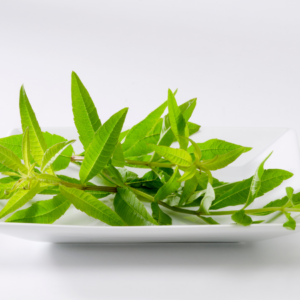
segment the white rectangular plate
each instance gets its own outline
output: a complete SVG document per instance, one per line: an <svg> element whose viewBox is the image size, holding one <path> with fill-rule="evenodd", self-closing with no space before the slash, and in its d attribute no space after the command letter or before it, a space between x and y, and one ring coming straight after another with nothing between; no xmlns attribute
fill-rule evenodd
<svg viewBox="0 0 300 300"><path fill-rule="evenodd" d="M0 224L0 233L28 240L58 243L118 243L161 242L236 242L257 241L287 235L298 231L289 231L282 227L282 220L278 220L281 224L260 224L243 227L232 225L229 217L215 217L224 225L206 225L200 221L196 223L187 216L176 217L174 213L167 211L172 217L174 226L128 227L110 227L98 221L71 207L63 217L52 225L36 224L6 223L1 219ZM287 170L294 173L293 177L285 182L279 187L256 200L253 207L261 207L270 201L283 197L285 193L285 187L292 186L296 191L300 190L300 158L297 138L293 130L281 128L226 128L206 127L192 137L197 142L202 142L214 138L222 139L234 143L245 146L253 147L253 150L245 154L227 168L214 172L214 176L221 180L228 181L235 181L244 179L252 176L259 163L272 151L275 151L266 164L265 168L278 168ZM79 139L75 128L61 127L44 128L42 130L61 135L68 139ZM63 174L78 178L78 170L76 166L71 166L66 170L60 172ZM82 149L78 141L74 145L75 153L80 153ZM112 208L112 196L103 201ZM9 134L19 134L21 129L12 129ZM50 199L52 196L40 196L36 199ZM5 205L6 201L0 201L0 209ZM145 205L148 210L150 207Z"/></svg>

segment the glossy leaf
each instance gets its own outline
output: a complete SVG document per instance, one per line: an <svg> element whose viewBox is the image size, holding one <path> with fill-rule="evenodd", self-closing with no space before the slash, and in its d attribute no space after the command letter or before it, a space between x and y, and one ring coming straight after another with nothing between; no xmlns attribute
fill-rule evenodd
<svg viewBox="0 0 300 300"><path fill-rule="evenodd" d="M248 207L255 199L261 186L261 182L264 171L264 165L266 161L270 156L272 154L271 152L259 166L256 171L252 179L248 196L244 208Z"/></svg>
<svg viewBox="0 0 300 300"><path fill-rule="evenodd" d="M146 226L157 225L157 223L149 214L142 203L138 199L134 193L128 188L118 188L118 192L115 197L114 202L114 207L116 212L124 221L127 225L132 226Z"/></svg>
<svg viewBox="0 0 300 300"><path fill-rule="evenodd" d="M107 164L112 156L116 146L117 146L119 137L128 110L129 109L125 108L113 115L109 120L105 122L95 134L94 137L87 150L79 173L80 178L83 183L88 181L103 170L103 169Z"/></svg>
<svg viewBox="0 0 300 300"><path fill-rule="evenodd" d="M71 204L68 200L61 195L58 195L49 200L39 201L33 204L28 208L18 211L6 220L6 222L31 223L51 224L60 218L67 211Z"/></svg>
<svg viewBox="0 0 300 300"><path fill-rule="evenodd" d="M47 171L50 167L56 160L63 151L71 144L75 142L75 140L69 140L71 141L66 141L58 143L54 145L47 149L43 157L41 164L41 171L43 172Z"/></svg>
<svg viewBox="0 0 300 300"><path fill-rule="evenodd" d="M80 210L88 215L105 223L112 226L124 226L125 224L121 218L112 210L107 206L99 200L90 194L78 189L72 188L68 188L60 185L60 190L62 195L68 200L79 210Z"/></svg>
<svg viewBox="0 0 300 300"><path fill-rule="evenodd" d="M164 199L168 196L174 192L178 190L178 189L181 185L182 184L178 181L180 177L180 173L178 171L178 167L176 167L174 172L170 179L160 188L154 198L155 201L159 201Z"/></svg>
<svg viewBox="0 0 300 300"><path fill-rule="evenodd" d="M86 150L93 139L95 132L100 128L101 124L96 108L87 90L75 72L72 72L72 83L71 87L72 97L72 106L73 110L74 120L79 136L79 138L85 150Z"/></svg>
<svg viewBox="0 0 300 300"><path fill-rule="evenodd" d="M218 155L222 155L237 149L241 148L242 146L224 141L224 140L215 139L211 139L203 143L197 143L201 150L202 155L202 159L205 160L211 159ZM193 153L195 148L193 145L188 148L188 152ZM244 148L244 152L248 152L253 148L247 147L242 147Z"/></svg>
<svg viewBox="0 0 300 300"><path fill-rule="evenodd" d="M171 217L162 211L157 202L153 202L151 203L152 215L153 219L156 220L159 225L172 225L172 221Z"/></svg>
<svg viewBox="0 0 300 300"><path fill-rule="evenodd" d="M187 129L186 122L186 121L178 106L174 95L172 91L169 88L168 93L168 102L169 118L172 130L176 138L177 138L181 148L183 149L187 149L188 144L188 140L183 139L179 137L182 136L188 137L186 127Z"/></svg>
<svg viewBox="0 0 300 300"><path fill-rule="evenodd" d="M210 170L216 170L221 169L232 163L234 161L243 153L244 153L245 149L246 148L243 147L236 149L229 152L228 153L217 156L209 160L203 161L202 165L206 168Z"/></svg>
<svg viewBox="0 0 300 300"><path fill-rule="evenodd" d="M152 112L143 120L142 121L131 128L126 137L125 141L122 146L123 146L124 153L128 152L130 148L136 147L136 146L140 141L142 139L146 137L148 133L153 127L153 126L159 119L164 112L167 106L166 102L160 106Z"/></svg>
<svg viewBox="0 0 300 300"><path fill-rule="evenodd" d="M185 167L189 167L192 163L192 158L188 152L182 149L176 149L164 146L159 146L152 144L147 145L154 151L168 160L172 163L181 166Z"/></svg>
<svg viewBox="0 0 300 300"><path fill-rule="evenodd" d="M209 210L213 200L215 199L215 193L213 188L211 184L208 181L206 192L203 199L202 200L200 204L200 207L199 212L207 214L209 214Z"/></svg>
<svg viewBox="0 0 300 300"><path fill-rule="evenodd" d="M20 102L19 100L21 120L23 132L25 132L27 128L29 129L30 149L31 154L36 162L41 166L42 159L45 152L47 148L47 146L40 127L35 114L27 97L24 87L22 85L20 92Z"/></svg>
<svg viewBox="0 0 300 300"><path fill-rule="evenodd" d="M27 173L28 170L27 169L22 163L19 157L15 155L12 151L0 145L0 163L8 169L13 171L18 172L19 170L24 173Z"/></svg>
<svg viewBox="0 0 300 300"><path fill-rule="evenodd" d="M0 218L2 218L8 214L10 214L24 205L29 201L37 194L38 194L41 189L39 185L36 185L29 190L27 190L21 189L16 192L12 196L8 201L4 207L0 212Z"/></svg>
<svg viewBox="0 0 300 300"><path fill-rule="evenodd" d="M252 224L252 218L247 215L246 215L244 210L241 210L233 214L231 218L235 222L239 225L248 226Z"/></svg>
<svg viewBox="0 0 300 300"><path fill-rule="evenodd" d="M211 209L218 209L229 206L241 205L246 203L250 188L252 180L252 176L251 178L244 180L233 185L233 187L229 190L228 190L214 201L212 204ZM260 189L258 192L257 197L263 196L266 193L272 190L281 184L285 180L290 178L294 175L288 171L277 169L269 169L264 172L262 176Z"/></svg>
<svg viewBox="0 0 300 300"><path fill-rule="evenodd" d="M30 145L29 134L29 130L27 127L23 135L22 146L22 154L24 163L27 169L31 168L30 167Z"/></svg>

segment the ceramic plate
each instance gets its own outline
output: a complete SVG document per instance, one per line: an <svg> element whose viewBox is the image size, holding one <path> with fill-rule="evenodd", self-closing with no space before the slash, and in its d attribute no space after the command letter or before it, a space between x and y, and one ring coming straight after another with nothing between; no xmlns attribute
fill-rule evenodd
<svg viewBox="0 0 300 300"><path fill-rule="evenodd" d="M110 227L98 221L71 207L63 217L51 225L37 224L7 223L0 221L0 233L28 240L58 243L118 243L161 242L236 242L257 241L291 234L298 231L290 231L282 228L282 220L278 219L279 224L259 224L243 227L231 224L230 218L223 216L215 219L224 225L206 225L187 216L176 217L172 212L168 211L173 219L173 226L131 227ZM236 161L228 167L212 174L220 180L231 181L238 181L252 176L260 162L272 151L275 151L266 164L264 168L278 168L287 170L294 173L293 177L283 182L281 186L254 201L253 207L261 207L270 201L284 197L286 186L293 186L296 192L300 190L300 158L297 138L294 130L282 128L235 128L206 127L192 137L197 142L202 142L214 138L221 139L244 146L253 147L253 150L244 154ZM42 130L61 135L68 139L79 139L75 128L61 127L44 128ZM77 166L73 165L60 173L78 178ZM79 153L83 150L78 141L74 145L75 152ZM103 200L112 208L112 197ZM12 129L9 134L19 134L21 129ZM37 199L50 199L51 196L38 196ZM5 205L5 201L0 201L0 209Z"/></svg>

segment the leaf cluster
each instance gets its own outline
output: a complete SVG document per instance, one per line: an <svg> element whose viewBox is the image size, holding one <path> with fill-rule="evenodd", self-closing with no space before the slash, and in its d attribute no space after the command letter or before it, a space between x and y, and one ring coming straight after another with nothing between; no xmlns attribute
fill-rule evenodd
<svg viewBox="0 0 300 300"><path fill-rule="evenodd" d="M293 188L287 188L285 197L271 202L262 208L251 209L252 202L277 187L294 175L286 170L274 169L265 169L264 166L271 154L262 161L252 177L235 182L223 182L214 177L214 171L224 168L252 149L250 148L214 138L202 143L196 143L191 136L200 130L200 125L190 122L198 99L192 99L178 106L175 92L168 90L167 100L130 129L123 131L128 108L120 109L103 123L100 119L96 107L89 93L77 74L73 72L71 86L74 121L84 152L80 154L75 154L72 145L76 140L67 140L60 136L42 131L23 86L20 91L19 107L23 134L0 138L0 172L6 177L0 178L0 198L6 203L0 212L0 218L6 218L6 222L37 223L51 224L64 215L71 205L91 217L112 226L147 226L172 225L172 219L176 214L193 215L210 225L219 224L217 218L221 215L230 215L233 222L239 225L247 226L267 220L252 221L253 216L265 217L273 214L272 221L280 214L286 215L285 229L295 230L296 224L293 214L300 211L300 193L295 194ZM78 167L78 179L55 173L67 168L71 162ZM41 201L34 201L27 209L22 207L39 194L48 195L53 198ZM112 206L107 206L102 199L111 195ZM140 176L132 171L132 167L142 169L144 174ZM95 178L104 184L97 185L90 181ZM235 210L223 209L238 206Z"/></svg>

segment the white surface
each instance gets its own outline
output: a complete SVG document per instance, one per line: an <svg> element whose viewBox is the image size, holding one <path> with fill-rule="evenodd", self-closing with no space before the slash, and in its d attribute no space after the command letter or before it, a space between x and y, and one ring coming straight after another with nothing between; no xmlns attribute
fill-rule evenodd
<svg viewBox="0 0 300 300"><path fill-rule="evenodd" d="M179 88L179 102L197 96L201 104L193 120L205 126L273 126L294 128L300 136L299 110L300 104L300 38L300 3L294 0L214 1L147 1L35 0L2 0L0 4L0 85L1 89L0 102L0 135L4 137L8 129L19 125L18 106L18 89L23 82L42 126L53 126L53 117L58 126L72 126L72 116L70 105L70 70L76 70L97 103L102 120L122 106L134 106L127 118L134 123L165 99L167 88ZM177 244L130 246L68 246L34 243L3 236L0 237L0 267L1 297L9 299L144 299L187 299L191 298L224 299L297 299L299 295L300 238L296 235L254 244Z"/></svg>
<svg viewBox="0 0 300 300"><path fill-rule="evenodd" d="M213 218L221 224L213 226L200 224L191 221L191 216L175 214L168 210L165 211L173 218L173 226L158 227L154 226L146 227L109 227L105 224L88 216L72 207L53 225L10 223L4 223L5 218L0 221L0 233L35 241L62 243L134 243L157 242L246 242L259 241L296 233L284 229L282 225L285 218L277 220L280 225L272 224L268 225L264 224L255 225L248 228L231 225L233 220L228 216L214 216ZM292 186L296 191L300 191L300 153L297 138L293 130L278 128L247 128L205 127L192 136L195 142L203 142L213 137L243 145L254 147L251 151L244 154L236 161L225 169L213 172L214 176L220 180L232 182L246 179L253 175L259 164L273 151L272 155L265 165L266 170L279 168L290 171L294 174L292 178L283 182L279 187L257 199L249 208L261 207L273 200L280 199L285 195L285 187ZM78 140L73 144L75 153L79 153L83 151L75 127L54 127L52 128L42 128L42 130L62 135L69 140ZM66 170L62 171L63 174L78 178L78 168L72 165ZM102 199L108 206L113 207L113 197ZM20 134L20 129L11 129L10 134ZM143 175L146 170L134 169L139 175ZM1 201L0 209L5 205L6 201ZM44 195L40 199L47 199L52 198ZM151 212L150 206L145 203L146 208ZM260 217L252 217L256 220L260 220ZM226 209L236 209L236 207L229 207Z"/></svg>

